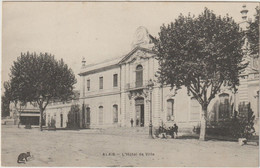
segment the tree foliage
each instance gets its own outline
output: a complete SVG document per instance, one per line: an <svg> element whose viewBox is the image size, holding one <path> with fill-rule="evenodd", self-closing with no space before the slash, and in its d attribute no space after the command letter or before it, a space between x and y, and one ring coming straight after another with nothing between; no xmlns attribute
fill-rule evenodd
<svg viewBox="0 0 260 168"><path fill-rule="evenodd" d="M250 23L247 33L247 37L250 44L250 51L252 55L257 54L255 55L259 56L259 25L260 27L259 22L259 14L260 16L259 10L260 10L258 5L256 8L256 12L254 21Z"/></svg>
<svg viewBox="0 0 260 168"><path fill-rule="evenodd" d="M183 16L182 14L173 22L167 25L162 25L159 34L155 48L160 67L158 73L158 78L161 83L168 85L177 90L184 86L188 89L188 94L192 93L201 105L204 112L204 118L207 114L207 106L219 91L223 84L227 85L235 89L239 84L239 77L241 70L245 68L246 64L242 64L243 52L242 53L243 37L243 33L239 31L239 27L232 18L227 15L226 17L217 16L211 11L209 9L205 8L204 12L197 17L193 16Z"/></svg>
<svg viewBox="0 0 260 168"><path fill-rule="evenodd" d="M41 115L50 101L50 100L54 99L67 100L73 93L73 86L76 82L74 74L70 68L64 63L62 59L58 61L55 59L53 55L46 53L40 53L39 55L35 53L21 53L21 57L18 57L11 68L11 73L10 75L11 79L11 83L12 100L16 101L27 102L37 102L40 109Z"/></svg>
<svg viewBox="0 0 260 168"><path fill-rule="evenodd" d="M10 115L10 111L9 107L12 95L11 97L10 82L4 82L4 93L1 98L2 98L1 107L2 117L5 117Z"/></svg>
<svg viewBox="0 0 260 168"><path fill-rule="evenodd" d="M71 108L68 114L68 117L67 128L78 128L80 127L79 123L80 125L80 113L79 115L80 111L80 106L77 104L73 105L71 105Z"/></svg>

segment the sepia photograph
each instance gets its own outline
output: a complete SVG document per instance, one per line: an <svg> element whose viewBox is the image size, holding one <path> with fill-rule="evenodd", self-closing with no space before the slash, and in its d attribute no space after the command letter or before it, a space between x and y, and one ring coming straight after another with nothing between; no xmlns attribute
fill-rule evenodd
<svg viewBox="0 0 260 168"><path fill-rule="evenodd" d="M260 89L259 26L260 2L165 2L94 2L86 1L70 2L2 1L1 111L1 167L8 167L259 167L259 93Z"/></svg>

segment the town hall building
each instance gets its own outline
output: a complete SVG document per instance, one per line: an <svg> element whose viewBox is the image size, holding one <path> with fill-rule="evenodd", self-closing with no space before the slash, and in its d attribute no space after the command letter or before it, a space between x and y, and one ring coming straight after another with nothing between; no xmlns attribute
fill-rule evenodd
<svg viewBox="0 0 260 168"><path fill-rule="evenodd" d="M131 119L136 127L148 127L151 119L153 126L158 126L162 124L171 124L176 123L182 127L188 128L192 128L200 123L200 119L202 112L201 106L195 98L187 94L187 88L182 88L176 92L169 87L162 86L158 83L155 75L159 67L158 61L156 59L156 54L152 49L154 45L154 38L145 27L138 27L135 33L135 37L132 44L132 50L125 55L112 59L103 61L97 64L87 65L85 60L82 61L82 68L79 74L81 77L80 100L83 107L82 115L81 126L85 125L88 128L119 127L131 127ZM241 85L236 94L231 92L228 88L223 87L215 99L210 102L208 109L208 116L210 121L220 121L231 116L236 108L237 111L241 103L251 103L251 107L255 114L258 121L259 107L259 67L258 65L259 57L255 60L249 56L244 56L251 62L246 71L241 79ZM240 27L247 27L243 24L249 24L244 17ZM253 66L257 66L257 71L253 70ZM149 81L153 83L152 87L149 87Z"/></svg>
<svg viewBox="0 0 260 168"><path fill-rule="evenodd" d="M125 127L131 127L131 119L134 127L148 127L151 121L153 126L157 127L163 124L171 126L175 123L181 128L186 128L190 130L199 125L202 112L201 106L196 99L187 93L187 89L184 87L176 92L167 86L161 86L156 77L159 66L158 62L156 58L156 54L153 50L155 40L145 27L139 27L135 32L131 50L124 55L111 59L102 61L96 64L86 65L86 60L82 60L81 70L79 74L81 79L80 84L80 92L75 100L68 102L53 102L45 109L46 123L47 127L53 119L55 123L56 128L64 128L68 126L69 120L69 116L72 106L78 106L80 110L73 116L78 127L83 128ZM259 107L259 67L259 55L252 55L247 52L244 57L245 61L250 63L241 75L240 82L237 93L234 93L223 86L220 91L210 103L208 107L208 122L219 122L231 117L236 110L240 113L250 110L249 108L254 112L255 118L255 128L258 133ZM239 24L242 31L246 31L249 24L249 20L246 15L248 11L244 5L241 11L242 20ZM27 121L29 117L33 117L31 113L25 115L24 110L21 114L23 120ZM249 44L245 38L244 50L247 51ZM34 114L39 119L39 114ZM20 109L14 108L17 112Z"/></svg>

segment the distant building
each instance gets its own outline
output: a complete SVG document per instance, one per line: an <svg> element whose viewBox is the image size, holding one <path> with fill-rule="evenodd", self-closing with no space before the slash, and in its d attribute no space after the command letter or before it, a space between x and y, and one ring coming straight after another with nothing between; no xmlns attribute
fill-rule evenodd
<svg viewBox="0 0 260 168"><path fill-rule="evenodd" d="M19 102L17 103L10 103L10 116L13 118L14 122L15 125L19 124L19 121L21 125L29 125L27 124L35 125L39 125L39 121L40 115L39 109L36 103L28 103L24 104L24 105Z"/></svg>
<svg viewBox="0 0 260 168"><path fill-rule="evenodd" d="M56 128L66 128L69 120L68 115L71 109L71 106L74 105L79 105L79 99L80 95L79 91L74 91L74 94L72 99L63 102L59 100L53 101L47 106L45 111L46 117L46 126L50 125L53 119Z"/></svg>
<svg viewBox="0 0 260 168"><path fill-rule="evenodd" d="M79 91L74 91L74 94L70 100L66 101L54 100L49 103L44 112L43 118L43 125L49 126L48 125L52 118L55 122L56 129L57 128L66 128L67 126L68 116L69 110L70 112L71 105L78 104L79 104ZM34 125L39 125L40 113L37 103L27 103L24 105L18 102L19 103L10 103L10 115L13 120L13 123L16 125L20 122L21 125L29 125L27 124Z"/></svg>

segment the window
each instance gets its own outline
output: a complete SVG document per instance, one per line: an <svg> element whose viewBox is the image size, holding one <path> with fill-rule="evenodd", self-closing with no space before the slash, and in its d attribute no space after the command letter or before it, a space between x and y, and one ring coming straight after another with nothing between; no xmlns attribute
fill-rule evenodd
<svg viewBox="0 0 260 168"><path fill-rule="evenodd" d="M90 79L88 79L87 82L87 91L90 91Z"/></svg>
<svg viewBox="0 0 260 168"><path fill-rule="evenodd" d="M99 80L99 89L103 89L103 77L100 77Z"/></svg>
<svg viewBox="0 0 260 168"><path fill-rule="evenodd" d="M174 120L174 100L173 99L169 99L168 101L167 99L167 121Z"/></svg>
<svg viewBox="0 0 260 168"><path fill-rule="evenodd" d="M48 124L52 123L51 122L50 118L50 114L48 114Z"/></svg>
<svg viewBox="0 0 260 168"><path fill-rule="evenodd" d="M200 119L200 113L201 107L199 103L196 98L192 97L194 98L191 98L191 107L190 116L190 120L195 121L199 121Z"/></svg>
<svg viewBox="0 0 260 168"><path fill-rule="evenodd" d="M60 114L60 121L61 119L60 123L60 127L63 127L63 114Z"/></svg>
<svg viewBox="0 0 260 168"><path fill-rule="evenodd" d="M113 123L118 123L118 105L113 105Z"/></svg>
<svg viewBox="0 0 260 168"><path fill-rule="evenodd" d="M103 106L99 106L99 123L100 125L103 124Z"/></svg>
<svg viewBox="0 0 260 168"><path fill-rule="evenodd" d="M87 107L86 110L87 111L86 120L87 124L90 124L90 107Z"/></svg>
<svg viewBox="0 0 260 168"><path fill-rule="evenodd" d="M117 87L118 85L118 74L114 74L113 77L113 87Z"/></svg>
<svg viewBox="0 0 260 168"><path fill-rule="evenodd" d="M136 68L136 87L142 87L143 83L143 69L142 65L138 65Z"/></svg>
<svg viewBox="0 0 260 168"><path fill-rule="evenodd" d="M258 90L257 93L256 98L257 96L257 119L259 116L259 105L260 107L259 102L259 92L260 90Z"/></svg>
<svg viewBox="0 0 260 168"><path fill-rule="evenodd" d="M259 68L259 58L256 56L254 56L250 59L252 59L252 68L257 69Z"/></svg>
<svg viewBox="0 0 260 168"><path fill-rule="evenodd" d="M217 118L222 119L229 118L230 112L230 106L229 99L229 95L225 93L224 93L220 95L219 96L220 100L219 109L219 117Z"/></svg>

